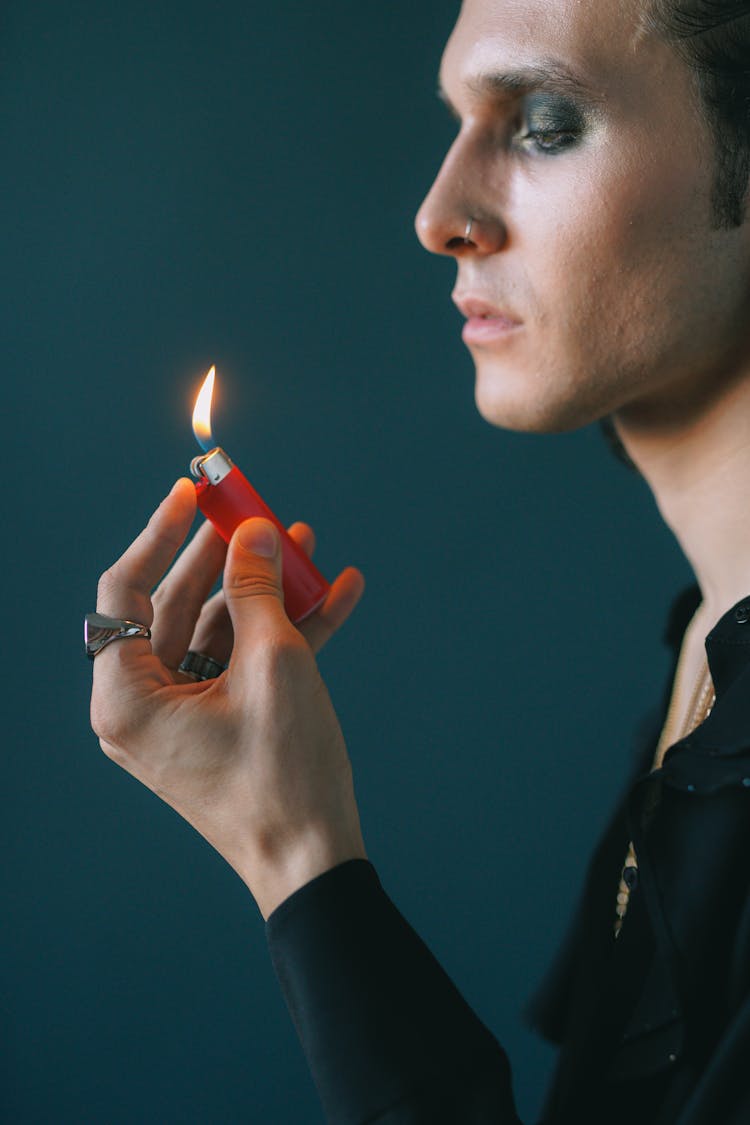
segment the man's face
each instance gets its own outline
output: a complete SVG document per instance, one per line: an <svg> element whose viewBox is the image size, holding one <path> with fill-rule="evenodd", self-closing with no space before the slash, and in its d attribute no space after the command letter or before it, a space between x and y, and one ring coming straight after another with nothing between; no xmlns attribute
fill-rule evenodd
<svg viewBox="0 0 750 1125"><path fill-rule="evenodd" d="M714 151L710 132L700 118L690 72L673 50L641 26L642 0L466 0L441 62L441 86L460 123L460 130L417 217L417 233L428 250L454 256L459 270L454 298L469 318L463 335L476 363L476 405L487 420L502 427L540 432L572 429L614 412L638 425L675 423L744 369L750 375L750 223L731 231L714 229L711 202Z"/></svg>

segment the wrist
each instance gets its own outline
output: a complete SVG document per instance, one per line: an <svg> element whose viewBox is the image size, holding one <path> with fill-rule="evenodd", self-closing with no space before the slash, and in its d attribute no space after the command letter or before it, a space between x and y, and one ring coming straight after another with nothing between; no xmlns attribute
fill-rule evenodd
<svg viewBox="0 0 750 1125"><path fill-rule="evenodd" d="M340 864L353 859L367 859L366 849L359 828L345 838L333 838L329 831L312 831L305 833L303 837L274 848L271 854L252 864L248 870L237 870L256 901L264 920L284 901L309 882Z"/></svg>

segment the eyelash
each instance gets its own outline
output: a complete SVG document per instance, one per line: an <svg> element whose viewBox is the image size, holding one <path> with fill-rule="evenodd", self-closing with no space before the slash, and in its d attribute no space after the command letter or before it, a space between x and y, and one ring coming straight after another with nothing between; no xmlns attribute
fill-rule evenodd
<svg viewBox="0 0 750 1125"><path fill-rule="evenodd" d="M538 153L545 155L555 155L572 147L580 138L580 134L570 130L528 129L523 133L517 136L517 141L527 152L531 149Z"/></svg>

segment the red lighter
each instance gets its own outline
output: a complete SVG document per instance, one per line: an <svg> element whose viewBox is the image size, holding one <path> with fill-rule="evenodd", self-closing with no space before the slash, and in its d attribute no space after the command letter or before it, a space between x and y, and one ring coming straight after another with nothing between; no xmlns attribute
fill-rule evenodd
<svg viewBox="0 0 750 1125"><path fill-rule="evenodd" d="M223 450L217 446L192 460L191 472L197 479L195 484L198 506L224 540L228 542L237 526L248 517L261 516L272 521L280 532L282 551L282 577L286 613L295 625L314 612L324 600L331 587L301 548L288 534L283 525ZM193 428L197 439L204 449L211 440L210 411L215 372L212 366L200 391L193 416Z"/></svg>

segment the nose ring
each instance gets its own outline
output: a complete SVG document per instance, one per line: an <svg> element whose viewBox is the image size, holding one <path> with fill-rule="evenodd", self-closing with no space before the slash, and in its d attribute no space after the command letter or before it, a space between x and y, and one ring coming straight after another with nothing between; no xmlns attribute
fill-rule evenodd
<svg viewBox="0 0 750 1125"><path fill-rule="evenodd" d="M473 225L474 221L474 217L469 217L466 226L464 237L464 241L467 245L470 241Z"/></svg>

